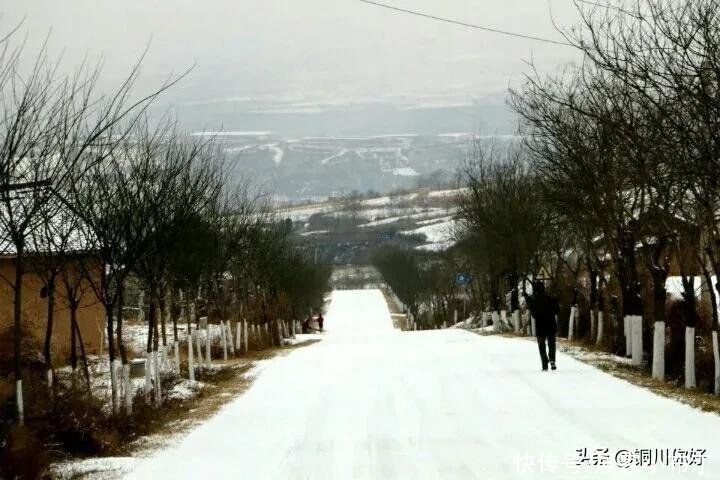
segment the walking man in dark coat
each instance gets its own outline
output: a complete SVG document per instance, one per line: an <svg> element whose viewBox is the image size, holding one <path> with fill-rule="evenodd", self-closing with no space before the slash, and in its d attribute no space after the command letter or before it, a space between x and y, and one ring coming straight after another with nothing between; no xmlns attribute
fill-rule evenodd
<svg viewBox="0 0 720 480"><path fill-rule="evenodd" d="M525 295L525 299L532 317L535 319L535 329L543 371L548 371L548 364L551 366L552 370L556 370L556 344L557 324L556 317L559 312L559 305L556 299L547 295L543 281L538 281L533 284L533 294L530 296ZM547 348L549 348L549 359L548 356Z"/></svg>

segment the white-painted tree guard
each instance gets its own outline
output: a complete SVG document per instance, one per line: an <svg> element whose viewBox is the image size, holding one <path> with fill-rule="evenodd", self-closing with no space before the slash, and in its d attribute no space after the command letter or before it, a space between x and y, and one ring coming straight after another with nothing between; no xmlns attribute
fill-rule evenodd
<svg viewBox="0 0 720 480"><path fill-rule="evenodd" d="M696 388L695 352L695 327L686 327L685 344L685 388L690 389Z"/></svg>
<svg viewBox="0 0 720 480"><path fill-rule="evenodd" d="M249 343L248 328L248 324L246 319L242 319L243 331L243 335L242 333L243 341L243 352L245 353L249 351Z"/></svg>
<svg viewBox="0 0 720 480"><path fill-rule="evenodd" d="M224 323L221 321L219 327L220 325L221 337L221 341L223 349L223 361L227 361L228 357L227 336Z"/></svg>
<svg viewBox="0 0 720 480"><path fill-rule="evenodd" d="M195 345L197 353L197 357L198 367L202 369L204 362L202 352L201 342L202 342L199 330L195 330Z"/></svg>
<svg viewBox="0 0 720 480"><path fill-rule="evenodd" d="M569 320L568 333L568 339L569 341L573 341L574 339L575 323L577 312L577 306L573 305L571 308Z"/></svg>
<svg viewBox="0 0 720 480"><path fill-rule="evenodd" d="M495 332L501 332L502 330L500 323L500 312L496 311L493 311L492 314L493 328Z"/></svg>
<svg viewBox="0 0 720 480"><path fill-rule="evenodd" d="M236 328L235 341L234 339L235 345L235 349L238 353L242 353L242 322L240 321L236 323Z"/></svg>
<svg viewBox="0 0 720 480"><path fill-rule="evenodd" d="M162 400L161 385L161 372L159 367L158 369L159 352L153 352L155 357L155 362L154 377L155 381L154 390L155 405L160 406Z"/></svg>
<svg viewBox="0 0 720 480"><path fill-rule="evenodd" d="M208 368L212 365L212 355L211 351L212 345L212 339L211 332L209 324L205 330L206 335L205 338L205 363Z"/></svg>
<svg viewBox="0 0 720 480"><path fill-rule="evenodd" d="M145 401L149 403L152 384L152 379L153 357L152 352L147 352L145 362L145 370L144 387Z"/></svg>
<svg viewBox="0 0 720 480"><path fill-rule="evenodd" d="M128 416L132 414L133 391L132 384L130 378L130 371L131 369L130 364L123 364L122 367L123 374L124 394L125 411Z"/></svg>
<svg viewBox="0 0 720 480"><path fill-rule="evenodd" d="M632 316L624 316L623 320L624 328L624 332L626 347L625 356L629 359L632 355Z"/></svg>
<svg viewBox="0 0 720 480"><path fill-rule="evenodd" d="M643 337L642 333L643 331L642 316L636 315L632 317L631 329L632 327L632 341L631 345L632 349L632 364L636 366L642 365L643 361Z"/></svg>
<svg viewBox="0 0 720 480"><path fill-rule="evenodd" d="M714 368L715 377L714 386L714 391L715 395L720 395L720 351L718 343L718 332L715 330L713 330L712 335L713 346Z"/></svg>
<svg viewBox="0 0 720 480"><path fill-rule="evenodd" d="M18 416L18 423L20 426L24 425L24 408L23 395L22 380L18 379L15 383L16 408Z"/></svg>
<svg viewBox="0 0 720 480"><path fill-rule="evenodd" d="M120 408L122 399L121 398L119 385L122 369L122 365L121 360L117 358L113 360L111 367L112 372L111 381L114 375L114 388L112 389L112 393L114 400L114 404L115 414L119 413Z"/></svg>
<svg viewBox="0 0 720 480"><path fill-rule="evenodd" d="M663 381L665 376L665 321L657 321L654 323L653 346L652 358L653 358L652 376L654 379Z"/></svg>
<svg viewBox="0 0 720 480"><path fill-rule="evenodd" d="M600 344L603 340L604 330L604 314L601 310L598 314L597 327L597 335L596 344Z"/></svg>
<svg viewBox="0 0 720 480"><path fill-rule="evenodd" d="M512 313L514 328L515 333L519 334L521 329L520 315L520 311L515 309Z"/></svg>
<svg viewBox="0 0 720 480"><path fill-rule="evenodd" d="M174 362L173 371L179 375L180 371L180 355L179 348L180 350L179 341L175 340L173 344Z"/></svg>
<svg viewBox="0 0 720 480"><path fill-rule="evenodd" d="M226 342L229 348L229 351L232 356L236 355L235 354L235 347L233 339L233 337L231 323L233 323L229 320L225 322L226 334Z"/></svg>
<svg viewBox="0 0 720 480"><path fill-rule="evenodd" d="M188 377L191 382L195 381L194 363L193 354L193 334L189 332L188 337Z"/></svg>

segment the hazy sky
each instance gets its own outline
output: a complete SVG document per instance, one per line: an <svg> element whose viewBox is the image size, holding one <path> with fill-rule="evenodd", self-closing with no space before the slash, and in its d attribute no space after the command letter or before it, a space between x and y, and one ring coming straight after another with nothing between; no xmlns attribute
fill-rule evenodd
<svg viewBox="0 0 720 480"><path fill-rule="evenodd" d="M469 99L502 94L510 84L517 84L530 56L549 71L573 59L576 53L570 48L511 38L399 14L351 0L0 0L3 26L7 28L25 17L22 29L27 36L31 52L49 32L51 53L64 55L64 65L76 65L84 56L105 58L104 86L118 82L150 41L150 51L144 63L140 89L159 84L170 72L179 72L194 64L196 68L163 100L172 104L245 103L251 108L270 108L283 112L312 112L324 103L401 101L418 107L461 103ZM568 27L576 17L572 0L387 0L394 5L484 25L561 40L552 23L550 7L557 23ZM262 101L273 101L271 107L263 106Z"/></svg>

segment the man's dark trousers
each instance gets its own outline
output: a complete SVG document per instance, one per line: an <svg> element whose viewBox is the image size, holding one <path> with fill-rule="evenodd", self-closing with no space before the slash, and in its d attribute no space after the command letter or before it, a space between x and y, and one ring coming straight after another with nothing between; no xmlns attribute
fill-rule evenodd
<svg viewBox="0 0 720 480"><path fill-rule="evenodd" d="M549 334L551 335L537 336L538 343L541 359L543 369L546 370L548 367L549 362L555 362L556 352L556 338L555 334ZM548 358L548 354L546 344L549 349L549 360Z"/></svg>

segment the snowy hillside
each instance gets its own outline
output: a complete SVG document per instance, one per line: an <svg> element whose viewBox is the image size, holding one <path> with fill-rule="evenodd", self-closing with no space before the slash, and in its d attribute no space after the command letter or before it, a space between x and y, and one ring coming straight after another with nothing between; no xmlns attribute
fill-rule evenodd
<svg viewBox="0 0 720 480"><path fill-rule="evenodd" d="M293 223L293 231L304 239L322 248L331 245L334 253L326 261L338 264L361 260L356 249L364 250L385 242L401 242L419 250L438 251L445 250L454 244L455 200L462 191L458 189L440 190L417 189L396 194L372 197L349 197L308 204L279 208L277 213L280 218L290 219ZM341 250L356 251L352 256Z"/></svg>
<svg viewBox="0 0 720 480"><path fill-rule="evenodd" d="M212 135L233 163L235 176L239 179L249 180L280 198L291 200L314 199L345 195L354 191L365 193L369 191L384 192L452 182L458 169L466 159L473 140L471 135L463 133L432 135L403 134L360 137L319 137L285 138L266 132L229 132L199 132L195 135Z"/></svg>

